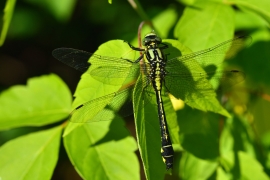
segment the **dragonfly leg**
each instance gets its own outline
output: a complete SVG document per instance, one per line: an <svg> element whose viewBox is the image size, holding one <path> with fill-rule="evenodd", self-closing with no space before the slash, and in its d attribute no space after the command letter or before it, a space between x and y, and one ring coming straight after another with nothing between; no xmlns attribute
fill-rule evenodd
<svg viewBox="0 0 270 180"><path fill-rule="evenodd" d="M144 54L143 54L134 62L137 63L143 58Z"/></svg>
<svg viewBox="0 0 270 180"><path fill-rule="evenodd" d="M136 51L145 51L145 49L135 47L128 42L126 41L123 42L127 43L130 47L130 48Z"/></svg>

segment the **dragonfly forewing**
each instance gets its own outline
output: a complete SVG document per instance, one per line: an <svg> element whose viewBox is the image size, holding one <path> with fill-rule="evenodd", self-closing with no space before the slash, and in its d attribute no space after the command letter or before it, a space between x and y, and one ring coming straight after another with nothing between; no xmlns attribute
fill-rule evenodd
<svg viewBox="0 0 270 180"><path fill-rule="evenodd" d="M134 84L132 84L126 88L117 92L112 93L95 99L89 101L81 105L74 109L70 115L70 120L71 122L80 123L88 123L100 121L105 121L112 120L116 113L120 111L122 106L124 105L126 101L131 102L131 95ZM121 117L122 116L127 116L131 114L132 114L132 109L128 109L130 110L124 112L120 112Z"/></svg>
<svg viewBox="0 0 270 180"><path fill-rule="evenodd" d="M85 51L69 48L58 48L54 50L53 49L52 55L57 59L69 66L74 68L82 72L86 72L90 65L90 64L88 61L89 57L93 54Z"/></svg>
<svg viewBox="0 0 270 180"><path fill-rule="evenodd" d="M52 51L53 56L62 62L75 69L89 74L95 79L105 84L116 85L121 85L127 79L131 78L135 78L138 76L139 68L139 64L134 62L132 60L124 58L104 56L99 55L80 50L69 48L59 48Z"/></svg>

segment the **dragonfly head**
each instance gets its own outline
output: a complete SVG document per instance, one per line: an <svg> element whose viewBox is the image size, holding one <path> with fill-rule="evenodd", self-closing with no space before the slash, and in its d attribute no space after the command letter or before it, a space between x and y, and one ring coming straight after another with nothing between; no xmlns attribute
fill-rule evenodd
<svg viewBox="0 0 270 180"><path fill-rule="evenodd" d="M150 32L152 33L148 33L144 38L143 43L144 46L157 45L161 43L162 42L161 38L157 36L154 32Z"/></svg>

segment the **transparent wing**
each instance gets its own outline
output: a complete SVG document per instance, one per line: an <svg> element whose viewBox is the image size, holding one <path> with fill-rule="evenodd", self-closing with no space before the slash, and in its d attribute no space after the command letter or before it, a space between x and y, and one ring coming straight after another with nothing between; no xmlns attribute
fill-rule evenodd
<svg viewBox="0 0 270 180"><path fill-rule="evenodd" d="M105 121L112 120L116 113L117 114L123 117L129 116L129 115L133 114L132 97L132 93L136 83L137 83L137 88L144 90L145 97L149 102L154 100L155 95L152 88L147 81L146 77L145 80L140 80L135 83L132 83L127 87L117 92L111 93L107 95L91 100L81 105L76 108L71 112L69 120L76 123L88 123L100 121Z"/></svg>
<svg viewBox="0 0 270 180"><path fill-rule="evenodd" d="M121 111L121 107L127 104L124 102L131 102L131 94L133 87L134 89L134 84L133 84L128 87L122 90L91 100L79 106L72 111L70 115L70 119L68 119L72 122L79 123L87 123L99 121L103 121L112 120L116 112L117 113L124 117L129 115L133 113L132 108L130 109L125 109L125 112Z"/></svg>
<svg viewBox="0 0 270 180"><path fill-rule="evenodd" d="M88 73L97 80L102 82L106 84L111 84L116 85L124 79L129 77L133 77L137 75L139 68L139 63L134 63L131 59L119 58L115 57L103 56L95 54L80 50L69 48L58 48L53 51L52 54L55 58L71 67L75 68L77 70ZM113 78L117 78L119 80L111 79ZM90 65L92 67L89 69Z"/></svg>
<svg viewBox="0 0 270 180"><path fill-rule="evenodd" d="M90 64L88 61L90 57L92 54L88 52L80 50L69 48L58 48L52 51L52 55L57 59L65 64L82 72L86 72L90 65Z"/></svg>
<svg viewBox="0 0 270 180"><path fill-rule="evenodd" d="M199 98L204 98L208 96L216 96L215 91L216 91L213 87L209 82L210 79L212 84L219 84L221 81L221 89L218 90L223 91L236 84L241 82L245 79L245 75L243 72L234 69L226 71L217 71L218 67L221 66L222 62L215 62L215 60L222 60L227 55L232 56L235 50L240 48L244 46L247 42L251 44L251 37L247 36L243 36L230 40L226 41L215 46L207 49L189 54L182 56L170 59L167 62L166 68L167 74L165 78L165 86L169 92L173 94L177 98L184 100L195 100ZM215 63L212 66L211 63Z"/></svg>

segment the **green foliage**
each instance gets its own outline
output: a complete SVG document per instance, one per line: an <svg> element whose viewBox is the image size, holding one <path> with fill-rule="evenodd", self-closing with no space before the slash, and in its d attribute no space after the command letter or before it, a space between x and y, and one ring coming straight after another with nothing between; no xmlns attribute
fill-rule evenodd
<svg viewBox="0 0 270 180"><path fill-rule="evenodd" d="M270 171L269 149L270 143L268 115L269 109L269 101L267 94L270 85L269 46L270 37L269 28L270 17L269 2L265 0L255 1L250 0L246 1L231 0L225 1L179 0L181 4L190 5L185 7L177 4L168 8L158 9L158 13L153 16L144 11L139 2L135 1L137 6L133 6L143 20L148 20L148 14L156 31L170 47L166 51L168 59L211 47L226 40L231 39L240 32L252 36L253 42L245 49L233 53L230 61L226 61L226 67L220 65L224 57L216 60L214 56L209 61L211 65L219 66L219 70L224 69L240 69L246 73L246 81L234 87L225 94L218 97L211 87L210 95L204 98L194 90L203 86L212 87L219 87L211 79L202 85L195 75L197 71L204 72L205 67L210 64L201 64L194 59L190 59L192 66L188 63L184 65L194 78L194 89L187 88L183 92L178 90L176 85L170 92L185 101L184 105L176 111L172 108L177 104L167 96L163 97L169 129L175 152L174 169L170 172L166 172L165 166L160 155L160 129L157 117L157 112L155 98L148 100L140 85L144 76L128 75L130 72L114 70L112 61L107 67L107 76L91 75L87 73L83 74L75 92L75 101L71 102L71 94L60 78L53 74L29 79L26 86L22 85L16 85L0 93L0 129L5 130L19 127L48 125L56 127L26 135L7 141L0 149L0 179L51 179L58 157L60 138L63 129L64 146L69 158L76 170L83 179L140 179L140 173L139 162L134 152L138 147L146 179L157 179L172 178L189 180L200 179L216 180L239 179L252 180L257 179L264 180L269 179ZM103 112L106 104L114 100L113 93L133 83L135 78L138 78L133 93L133 102L137 143L127 130L123 119L111 111L107 113L105 121L85 123L97 113ZM25 2L44 8L59 21L64 22L69 20L75 6L75 1L35 1L29 0ZM95 53L99 55L137 60L139 53L131 50L129 46L121 40L112 40L101 45ZM88 115L76 114L61 125L51 125L60 121L67 117L72 110L82 104L111 93L111 98L105 103L90 109L84 109L83 112L92 111ZM15 1L7 1L2 29L1 40L5 39L7 30L12 16ZM249 90L250 86L254 92L260 87L261 94L254 97ZM141 31L142 36L152 29L144 25ZM99 59L90 58L91 68L95 68L95 63ZM36 20L33 15L28 24ZM189 82L180 82L181 86L185 86ZM29 32L39 32L34 27ZM17 17L31 17L24 12L25 16ZM124 24L117 29L125 28ZM73 123L78 120L84 123ZM15 31L11 25L11 33ZM134 45L138 41L132 40ZM109 1L113 6L115 2ZM221 104L219 98L223 99Z"/></svg>
<svg viewBox="0 0 270 180"><path fill-rule="evenodd" d="M4 11L3 21L0 37L0 46L2 46L5 40L9 26L12 18L13 12L15 6L16 0L7 0L6 3L6 5Z"/></svg>
<svg viewBox="0 0 270 180"><path fill-rule="evenodd" d="M139 179L139 166L137 158L134 152L137 148L136 143L124 127L124 124L120 118L114 118L112 122L108 121L95 123L85 124L77 128L68 135L64 137L64 144L69 157L72 163L76 168L80 175L85 179L92 179L98 177L97 179ZM88 168L91 167L91 170Z"/></svg>
<svg viewBox="0 0 270 180"><path fill-rule="evenodd" d="M22 136L18 138L12 140L3 145L0 149L0 173L2 179L43 179L45 180L51 177L58 158L58 154L61 137L62 125L54 128Z"/></svg>
<svg viewBox="0 0 270 180"><path fill-rule="evenodd" d="M29 79L26 86L22 85L17 85L12 87L5 91L0 94L0 102L1 106L0 113L0 126L1 130L3 130L18 127L29 126L41 126L49 124L60 121L67 116L71 110L71 95L67 87L63 82L58 76L51 74L53 75L46 75L36 78ZM14 108L17 111L14 114Z"/></svg>

